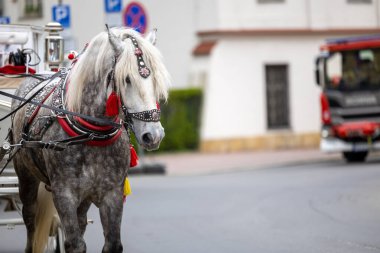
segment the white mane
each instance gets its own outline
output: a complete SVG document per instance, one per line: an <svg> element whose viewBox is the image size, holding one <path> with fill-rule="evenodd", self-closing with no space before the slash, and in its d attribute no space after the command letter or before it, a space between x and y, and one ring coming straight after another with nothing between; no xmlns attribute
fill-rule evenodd
<svg viewBox="0 0 380 253"><path fill-rule="evenodd" d="M143 38L139 33L131 29L125 28L112 28L112 32L122 41L123 51L118 57L115 70L116 91L120 93L120 84L125 86L125 80L128 75L132 83L138 90L143 90L142 79L138 71L138 66L136 57L134 53L135 48L130 40L124 35L132 35L137 41L139 46L143 53L143 58L147 66L151 71L151 76L157 100L162 99L166 100L168 95L168 86L170 82L170 78L168 72L163 64L161 55L157 48L148 41ZM80 56L71 73L70 80L70 84L67 93L67 98L66 105L69 110L78 111L81 105L81 101L83 90L86 85L100 85L106 89L107 81L107 75L113 67L113 61L115 53L109 41L107 32L102 32L92 39L84 53Z"/></svg>

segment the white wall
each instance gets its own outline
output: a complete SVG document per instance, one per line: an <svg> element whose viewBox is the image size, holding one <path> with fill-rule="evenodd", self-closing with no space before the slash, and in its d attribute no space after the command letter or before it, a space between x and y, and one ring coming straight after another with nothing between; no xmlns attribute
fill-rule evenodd
<svg viewBox="0 0 380 253"><path fill-rule="evenodd" d="M347 2L347 0L285 0L281 3L260 3L256 0L209 0L203 2L200 9L200 20L205 20L202 25L199 26L200 30L246 29L292 29L296 28L300 29L355 28L372 28L380 25L380 0L374 0L369 4L352 4Z"/></svg>
<svg viewBox="0 0 380 253"><path fill-rule="evenodd" d="M220 19L219 12L219 0L195 0L195 11L196 15L195 19L196 23L196 29L197 31L204 30L214 30L219 28Z"/></svg>
<svg viewBox="0 0 380 253"><path fill-rule="evenodd" d="M374 28L379 26L379 17L380 11L379 6L380 0L372 0L371 4L352 4L347 3L347 0L317 0L319 1L308 0L310 6L311 12L310 21L311 19L312 28L318 29L335 28Z"/></svg>
<svg viewBox="0 0 380 253"><path fill-rule="evenodd" d="M189 86L192 87L203 87L207 84L208 80L210 65L210 60L208 56L199 56L194 59L193 59L190 70L190 77Z"/></svg>
<svg viewBox="0 0 380 253"><path fill-rule="evenodd" d="M259 37L226 39L220 40L213 52L210 63L209 82L205 89L205 102L201 134L203 140L246 137L263 135L267 133L266 111L265 64L288 64L289 74L290 130L298 133L319 131L319 89L314 82L314 60L323 41L322 37L274 37Z"/></svg>
<svg viewBox="0 0 380 253"><path fill-rule="evenodd" d="M249 29L258 28L262 29L271 28L303 28L307 26L307 10L306 0L286 0L282 3L266 4L260 3L256 0L241 0L237 1L223 0L219 0L220 4L220 21L219 28L224 29L244 29L251 28Z"/></svg>

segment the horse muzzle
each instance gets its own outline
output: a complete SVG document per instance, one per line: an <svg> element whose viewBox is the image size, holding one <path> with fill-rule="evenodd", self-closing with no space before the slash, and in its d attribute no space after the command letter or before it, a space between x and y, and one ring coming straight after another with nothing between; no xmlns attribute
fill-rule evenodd
<svg viewBox="0 0 380 253"><path fill-rule="evenodd" d="M140 145L147 150L150 151L158 149L161 142L165 135L164 128L160 126L159 128L151 129L153 130L142 133L140 140L141 139Z"/></svg>

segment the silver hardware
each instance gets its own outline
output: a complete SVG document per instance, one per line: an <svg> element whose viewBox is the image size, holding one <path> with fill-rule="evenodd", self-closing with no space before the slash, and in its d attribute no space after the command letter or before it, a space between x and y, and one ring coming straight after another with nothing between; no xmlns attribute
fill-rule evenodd
<svg viewBox="0 0 380 253"><path fill-rule="evenodd" d="M7 150L9 150L11 148L11 144L9 142L5 141L4 143L3 141L2 148L2 149Z"/></svg>

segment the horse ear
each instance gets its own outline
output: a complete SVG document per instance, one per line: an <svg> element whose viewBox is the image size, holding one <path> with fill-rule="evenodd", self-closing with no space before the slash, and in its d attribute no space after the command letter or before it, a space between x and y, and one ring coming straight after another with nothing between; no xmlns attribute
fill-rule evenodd
<svg viewBox="0 0 380 253"><path fill-rule="evenodd" d="M109 29L108 24L105 25L107 30L109 40L111 45L115 52L116 56L118 56L122 53L123 49L122 43L120 39Z"/></svg>
<svg viewBox="0 0 380 253"><path fill-rule="evenodd" d="M157 38L156 34L157 32L157 28L154 28L146 37L146 39L154 45L156 44Z"/></svg>

